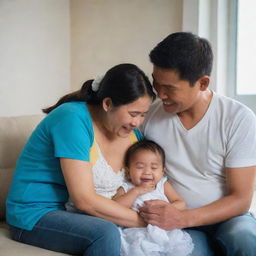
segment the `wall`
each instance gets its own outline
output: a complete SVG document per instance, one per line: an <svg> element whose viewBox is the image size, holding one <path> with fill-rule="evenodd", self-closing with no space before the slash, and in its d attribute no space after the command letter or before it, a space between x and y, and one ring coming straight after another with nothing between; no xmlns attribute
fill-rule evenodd
<svg viewBox="0 0 256 256"><path fill-rule="evenodd" d="M40 113L42 108L55 102L58 97L70 90L70 31L69 0L0 0L0 34L1 38L0 43L0 99L1 105L0 112L0 116L9 116Z"/></svg>
<svg viewBox="0 0 256 256"><path fill-rule="evenodd" d="M104 74L107 69L114 65L125 62L136 63L151 77L152 66L148 58L149 51L162 39L168 34L176 31L180 31L182 27L182 0L176 0L63 0L0 0L0 91L0 116L11 116L41 113L41 109L54 103L59 97L68 92L79 88L84 81L90 78L94 78L97 74Z"/></svg>
<svg viewBox="0 0 256 256"><path fill-rule="evenodd" d="M140 67L151 77L152 66L148 58L149 51L162 39L170 33L181 30L182 26L182 1L178 0L131 0L127 1L123 0L77 0L71 2L71 85L72 89L78 89L85 80L93 78L99 74L103 74L112 66L121 63L128 62L136 64Z"/></svg>

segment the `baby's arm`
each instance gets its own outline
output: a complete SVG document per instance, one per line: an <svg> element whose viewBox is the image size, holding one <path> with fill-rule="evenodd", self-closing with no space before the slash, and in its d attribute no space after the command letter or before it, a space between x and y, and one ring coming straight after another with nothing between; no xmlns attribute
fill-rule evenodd
<svg viewBox="0 0 256 256"><path fill-rule="evenodd" d="M183 199L174 189L169 182L166 181L164 185L164 191L166 196L173 206L178 209L181 210L185 209L186 205L185 206L185 201Z"/></svg>
<svg viewBox="0 0 256 256"><path fill-rule="evenodd" d="M155 189L155 185L154 184L149 182L146 182L139 186L137 186L131 189L126 193L125 194L125 190L121 187L117 190L117 192L113 197L112 199L124 206L130 209L137 198L137 197L141 195L152 191Z"/></svg>

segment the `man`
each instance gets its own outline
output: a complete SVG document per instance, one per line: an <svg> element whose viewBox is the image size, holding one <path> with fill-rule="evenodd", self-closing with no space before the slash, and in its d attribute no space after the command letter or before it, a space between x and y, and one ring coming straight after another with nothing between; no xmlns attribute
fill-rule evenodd
<svg viewBox="0 0 256 256"><path fill-rule="evenodd" d="M160 201L148 201L145 206L141 208L141 215L147 223L153 224L165 229L186 228L191 235L195 245L193 255L200 256L214 255L212 249L216 249L229 256L248 255L256 255L256 219L248 213L253 193L253 186L256 169L256 118L252 111L235 100L219 95L208 88L210 81L213 57L211 46L208 41L191 33L180 32L169 35L150 52L150 59L154 66L153 73L153 85L158 94L160 100L154 103L143 124L142 131L146 138L156 141L165 149L167 159L166 164L169 181L180 195L186 200L187 210L179 211L170 204Z"/></svg>

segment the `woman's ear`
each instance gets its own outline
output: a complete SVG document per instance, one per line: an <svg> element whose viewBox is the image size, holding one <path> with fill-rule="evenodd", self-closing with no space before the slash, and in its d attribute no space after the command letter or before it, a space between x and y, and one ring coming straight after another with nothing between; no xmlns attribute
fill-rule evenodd
<svg viewBox="0 0 256 256"><path fill-rule="evenodd" d="M199 80L200 86L201 91L203 91L207 90L208 87L210 82L210 77L206 75L202 76Z"/></svg>
<svg viewBox="0 0 256 256"><path fill-rule="evenodd" d="M113 106L111 98L107 97L108 98L104 98L102 102L102 106L106 113L107 112L113 107Z"/></svg>

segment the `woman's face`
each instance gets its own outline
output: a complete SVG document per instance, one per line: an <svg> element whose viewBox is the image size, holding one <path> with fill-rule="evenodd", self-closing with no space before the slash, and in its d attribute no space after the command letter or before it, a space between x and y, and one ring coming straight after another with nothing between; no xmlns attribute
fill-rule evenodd
<svg viewBox="0 0 256 256"><path fill-rule="evenodd" d="M139 98L133 102L128 104L117 107L113 107L111 100L109 99L104 99L105 103L103 101L103 107L106 112L106 122L105 126L109 132L113 133L120 137L127 137L133 129L138 127L144 120L145 115L147 112L151 103L152 103L152 99L147 95ZM111 102L106 101L108 100Z"/></svg>

